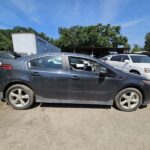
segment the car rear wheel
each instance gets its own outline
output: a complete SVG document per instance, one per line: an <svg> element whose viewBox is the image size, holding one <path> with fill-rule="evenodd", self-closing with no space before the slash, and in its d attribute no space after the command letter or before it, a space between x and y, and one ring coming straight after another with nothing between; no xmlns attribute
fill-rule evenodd
<svg viewBox="0 0 150 150"><path fill-rule="evenodd" d="M20 84L17 84L12 86L7 90L6 94L6 98L9 105L15 109L20 110L24 110L29 108L34 102L34 94L32 90L28 87L24 85Z"/></svg>
<svg viewBox="0 0 150 150"><path fill-rule="evenodd" d="M141 93L138 89L134 88L126 88L122 90L116 95L115 102L116 107L119 109L119 110L129 112L134 111L141 105L143 98Z"/></svg>

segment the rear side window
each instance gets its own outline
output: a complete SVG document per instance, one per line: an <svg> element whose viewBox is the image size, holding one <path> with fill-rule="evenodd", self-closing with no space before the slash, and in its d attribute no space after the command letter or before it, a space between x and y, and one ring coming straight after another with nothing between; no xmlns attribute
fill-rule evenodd
<svg viewBox="0 0 150 150"><path fill-rule="evenodd" d="M116 61L121 62L122 56L112 56L110 60L112 61Z"/></svg>
<svg viewBox="0 0 150 150"><path fill-rule="evenodd" d="M28 64L29 68L31 69L35 68L33 69L62 69L62 60L61 56L45 56L47 57L42 57L31 60Z"/></svg>
<svg viewBox="0 0 150 150"><path fill-rule="evenodd" d="M124 60L129 60L129 57L127 55L123 55L122 62L126 61Z"/></svg>

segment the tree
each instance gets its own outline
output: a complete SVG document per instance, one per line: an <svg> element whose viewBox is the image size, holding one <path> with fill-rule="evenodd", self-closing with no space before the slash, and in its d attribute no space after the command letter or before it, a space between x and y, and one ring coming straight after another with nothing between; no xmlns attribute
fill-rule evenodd
<svg viewBox="0 0 150 150"><path fill-rule="evenodd" d="M105 25L99 24L95 25L85 26L73 26L69 28L65 28L61 27L58 29L60 36L58 39L55 39L51 38L44 33L42 32L38 32L35 30L31 28L29 28L17 26L12 29L6 30L0 30L0 50L11 50L13 49L11 35L13 33L22 33L26 32L30 33L34 33L39 36L57 46L62 48L62 50L72 49L83 46L88 47L105 47L116 48L120 46L122 46L128 48L129 46L127 37L123 36L121 33L121 27L119 26L112 26L109 24Z"/></svg>
<svg viewBox="0 0 150 150"><path fill-rule="evenodd" d="M5 50L12 51L13 48L11 40L6 36L2 33L0 33L0 50L3 51Z"/></svg>
<svg viewBox="0 0 150 150"><path fill-rule="evenodd" d="M124 46L124 47L128 45L129 48L129 46L127 37L123 36L120 32L121 31L121 27L119 26L111 26L110 24L106 25L98 24L97 25L85 26L73 26L69 28L66 28L60 27L58 31L59 31L60 36L57 41L57 45L63 49L70 48L75 48L80 46L97 47L105 47L116 48L120 46Z"/></svg>
<svg viewBox="0 0 150 150"><path fill-rule="evenodd" d="M146 51L150 51L150 32L146 34L145 39L145 44L144 48Z"/></svg>
<svg viewBox="0 0 150 150"><path fill-rule="evenodd" d="M1 28L0 33L0 51L4 51L5 50L9 51L13 50L13 47L11 35L13 33L22 33L26 32L30 33L34 33L44 39L50 42L54 42L54 40L46 35L45 33L41 32L40 33L35 30L31 28L27 28L18 26L14 27L13 29L9 29L3 30Z"/></svg>
<svg viewBox="0 0 150 150"><path fill-rule="evenodd" d="M138 52L142 51L142 49L139 45L135 44L134 45L133 49L132 47L132 52Z"/></svg>

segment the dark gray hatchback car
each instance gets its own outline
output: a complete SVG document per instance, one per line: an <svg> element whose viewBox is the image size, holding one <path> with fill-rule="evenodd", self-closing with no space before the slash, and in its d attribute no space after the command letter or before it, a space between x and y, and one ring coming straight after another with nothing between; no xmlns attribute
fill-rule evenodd
<svg viewBox="0 0 150 150"><path fill-rule="evenodd" d="M35 55L22 58L12 59L8 60L4 60L0 66L0 98L6 100L9 105L16 109L26 109L30 107L34 102L57 103L65 103L84 104L111 105L115 104L117 108L123 111L133 111L137 109L140 105L147 105L150 100L150 82L141 76L125 73L114 68L94 58L84 55L69 53L47 53L45 54Z"/></svg>

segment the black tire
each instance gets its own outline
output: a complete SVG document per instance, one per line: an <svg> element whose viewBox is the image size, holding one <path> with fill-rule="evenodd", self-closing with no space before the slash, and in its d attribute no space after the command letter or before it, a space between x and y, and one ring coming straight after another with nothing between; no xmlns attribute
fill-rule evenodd
<svg viewBox="0 0 150 150"><path fill-rule="evenodd" d="M20 84L16 84L12 86L8 88L8 89L6 93L6 99L8 104L13 108L17 110L24 110L30 108L34 102L34 93L28 86ZM17 92L17 89L21 89L22 92L26 93L27 96L28 94L28 99L25 106L20 107L16 106L13 104L11 99L10 98L10 94L11 92L16 90Z"/></svg>
<svg viewBox="0 0 150 150"><path fill-rule="evenodd" d="M115 105L117 108L118 109L122 111L129 112L131 112L137 110L140 106L142 104L143 98L142 94L138 89L134 88L126 88L122 90L116 95L115 100ZM139 101L135 103L137 103L134 107L130 109L128 108L128 109L124 107L128 107L128 106L122 106L121 103L123 94L127 94L131 92L133 92L138 96L139 100ZM128 102L126 102L127 104L128 105ZM125 100L124 101L125 103ZM130 103L131 105L131 102Z"/></svg>
<svg viewBox="0 0 150 150"><path fill-rule="evenodd" d="M134 70L129 72L137 75L141 75L140 72L139 72L135 70L134 72Z"/></svg>

